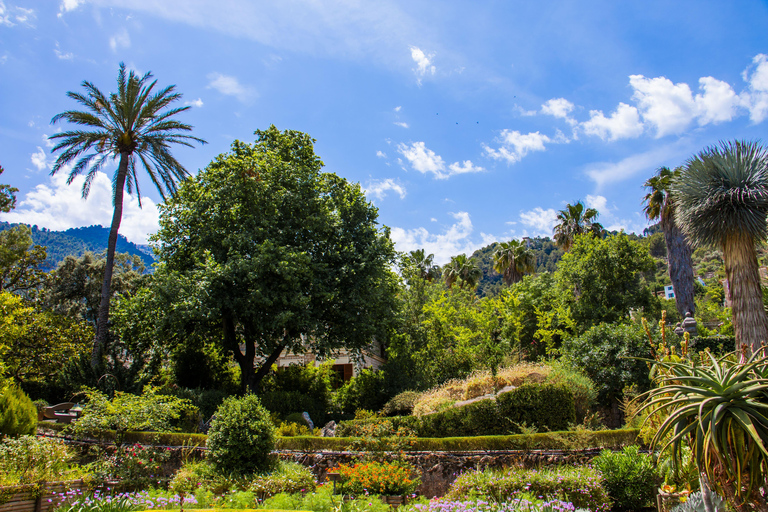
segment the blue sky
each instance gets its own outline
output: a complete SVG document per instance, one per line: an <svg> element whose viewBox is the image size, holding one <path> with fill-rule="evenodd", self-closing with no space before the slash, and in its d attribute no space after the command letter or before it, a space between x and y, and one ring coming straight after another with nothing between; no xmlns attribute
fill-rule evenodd
<svg viewBox="0 0 768 512"><path fill-rule="evenodd" d="M81 199L78 183L66 186L66 175L48 176L54 157L46 137L66 126L49 124L55 114L77 106L65 96L87 79L104 91L114 90L119 61L142 73L152 71L161 86L175 84L191 110L179 116L210 144L193 149L179 148L173 153L194 174L236 140L253 141L253 130L270 126L304 131L317 139L316 150L329 170L360 184L379 209L381 223L390 227L399 251L425 247L440 262L498 240L550 234L557 210L580 199L599 210L605 227L640 232L647 224L642 213L643 182L660 166L676 167L702 148L725 139L761 139L768 123L768 4L756 1L597 2L441 1L376 1L100 0L0 1L0 164L6 169L0 180L20 188L18 208L0 219L57 229L110 222L112 164L94 184L88 202ZM157 195L146 180L141 211L133 197L126 206L121 233L140 244L157 229Z"/></svg>

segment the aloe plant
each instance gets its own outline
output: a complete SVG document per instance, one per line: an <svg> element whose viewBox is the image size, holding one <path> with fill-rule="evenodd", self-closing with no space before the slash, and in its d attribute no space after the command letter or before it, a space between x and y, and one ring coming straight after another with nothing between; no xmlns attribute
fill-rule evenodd
<svg viewBox="0 0 768 512"><path fill-rule="evenodd" d="M699 360L659 361L654 362L660 370L659 386L648 392L646 402L641 409L650 412L649 417L659 413L666 417L651 441L652 449L662 445L661 452L671 447L673 459L679 462L684 439L688 436L699 471L706 476L716 490L738 509L753 505L762 510L768 510L768 505L760 490L768 475L768 377L768 358L760 351L756 351L749 359L740 361L737 353L733 353L717 358L707 352L701 354Z"/></svg>

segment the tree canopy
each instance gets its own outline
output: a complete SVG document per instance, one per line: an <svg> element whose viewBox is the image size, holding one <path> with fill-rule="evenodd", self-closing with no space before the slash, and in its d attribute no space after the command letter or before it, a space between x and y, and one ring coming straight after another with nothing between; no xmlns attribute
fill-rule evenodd
<svg viewBox="0 0 768 512"><path fill-rule="evenodd" d="M322 357L343 346L355 350L386 339L395 306L394 299L397 279L391 268L396 254L387 229L377 226L377 209L367 202L360 188L333 174L321 172L324 163L314 154L313 141L307 134L290 130L282 132L273 126L257 133L255 144L234 141L230 152L220 155L195 177L182 183L177 194L161 207L160 229L155 237L161 262L158 272L178 284L168 298L174 311L205 329L215 325L222 344L231 352L241 368L241 386L254 389L283 350L302 353L308 349Z"/></svg>

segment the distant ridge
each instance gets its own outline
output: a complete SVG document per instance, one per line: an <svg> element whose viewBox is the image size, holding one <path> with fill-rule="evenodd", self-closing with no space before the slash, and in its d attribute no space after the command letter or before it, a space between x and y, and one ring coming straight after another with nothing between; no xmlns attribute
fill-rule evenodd
<svg viewBox="0 0 768 512"><path fill-rule="evenodd" d="M106 251L109 232L109 228L98 225L70 229L63 231L52 231L45 228L39 228L35 225L30 227L32 231L33 243L47 248L47 258L42 268L46 271L56 268L63 259L70 255L77 257L88 251L99 253ZM151 266L154 261L150 247L145 245L139 245L129 241L124 236L119 234L116 248L117 252L138 255L142 260L147 270L151 270ZM16 224L0 221L0 231L8 229Z"/></svg>

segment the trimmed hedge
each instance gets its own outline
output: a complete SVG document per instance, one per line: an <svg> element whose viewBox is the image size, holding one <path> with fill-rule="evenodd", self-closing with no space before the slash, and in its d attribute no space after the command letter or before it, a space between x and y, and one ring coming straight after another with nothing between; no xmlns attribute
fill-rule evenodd
<svg viewBox="0 0 768 512"><path fill-rule="evenodd" d="M709 336L707 337L695 337L691 339L691 349L695 352L700 352L708 348L712 354L724 354L735 350L735 336Z"/></svg>
<svg viewBox="0 0 768 512"><path fill-rule="evenodd" d="M483 436L504 435L520 432L518 426L523 424L542 430L556 431L568 429L569 424L576 423L575 403L573 393L563 385L526 383L511 391L500 395L493 399L482 400L458 407L449 408L440 412L419 417L407 416L347 421L340 423L336 431L337 436L359 436L361 426L384 421L390 421L394 430L402 426L414 430L418 438Z"/></svg>

